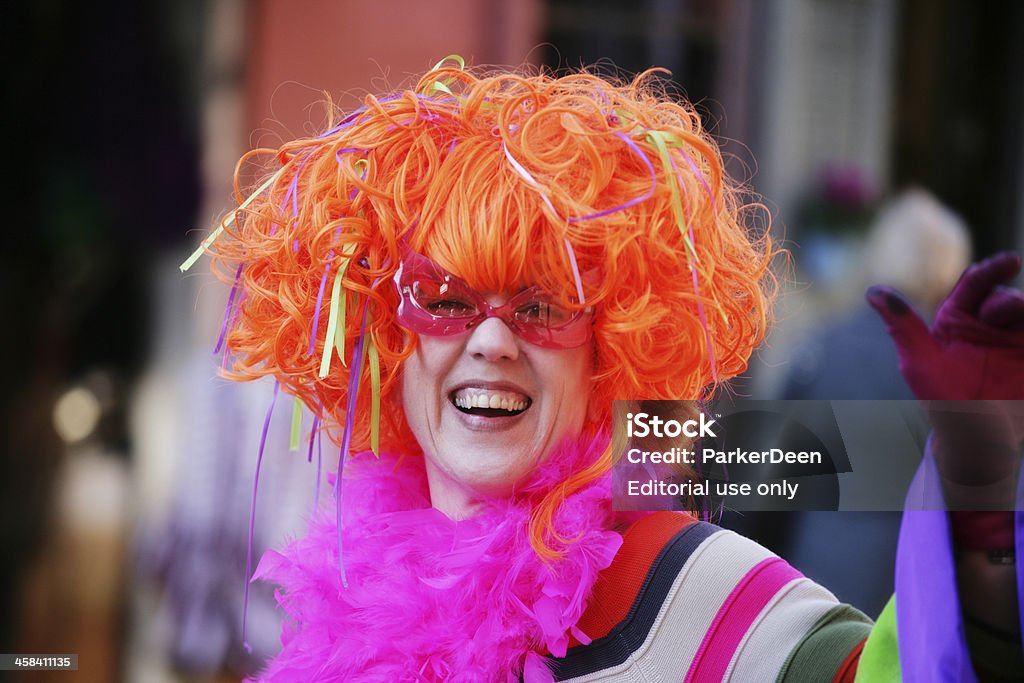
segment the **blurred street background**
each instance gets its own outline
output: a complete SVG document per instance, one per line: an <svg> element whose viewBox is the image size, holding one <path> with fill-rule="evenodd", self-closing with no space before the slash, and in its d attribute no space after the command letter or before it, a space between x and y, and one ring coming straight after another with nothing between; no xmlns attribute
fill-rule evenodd
<svg viewBox="0 0 1024 683"><path fill-rule="evenodd" d="M349 111L368 93L388 92L453 52L475 65L590 66L630 74L654 65L669 68L673 87L693 101L724 149L730 171L761 195L772 215L773 237L792 252L794 268L782 294L775 333L735 387L753 398L907 398L881 326L866 312L862 291L878 281L899 286L927 315L969 260L1024 245L1024 2L951 0L384 0L361 3L337 0L155 0L137 3L42 0L10 7L0 28L5 56L6 242L0 267L6 329L0 335L7 365L0 417L0 653L78 653L79 672L0 673L0 680L177 682L237 680L274 651L278 629L270 588L256 586L250 599L246 651L241 632L249 511L258 438L271 396L270 385L234 386L216 378L214 348L228 292L201 262L185 276L177 267L230 205L234 163L247 150L318 132L326 122L325 95ZM891 592L897 513L731 516L726 522L758 539L873 617ZM300 529L317 493L316 462L287 449L291 405L282 399L274 414L256 521L256 555Z"/></svg>

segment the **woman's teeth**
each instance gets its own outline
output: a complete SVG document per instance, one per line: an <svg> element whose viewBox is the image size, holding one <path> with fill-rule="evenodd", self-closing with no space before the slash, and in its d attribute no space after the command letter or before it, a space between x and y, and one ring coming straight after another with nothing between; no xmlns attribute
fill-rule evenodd
<svg viewBox="0 0 1024 683"><path fill-rule="evenodd" d="M467 410L478 408L482 409L501 410L512 412L521 412L529 406L529 400L521 395L510 392L489 392L479 391L473 392L459 391L452 400L456 407Z"/></svg>

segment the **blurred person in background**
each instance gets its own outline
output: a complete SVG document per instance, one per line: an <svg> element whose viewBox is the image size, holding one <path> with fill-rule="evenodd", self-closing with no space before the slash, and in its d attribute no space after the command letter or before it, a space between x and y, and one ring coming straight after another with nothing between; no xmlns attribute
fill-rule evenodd
<svg viewBox="0 0 1024 683"><path fill-rule="evenodd" d="M971 248L966 223L924 189L912 189L901 193L882 207L869 229L860 257L860 266L855 273L856 281L845 286L850 290L862 292L872 285L884 283L900 291L930 320L939 305L970 261ZM782 387L780 399L864 400L879 399L913 399L910 390L894 370L897 364L896 353L881 321L865 303L857 302L851 311L824 323L796 348L789 360L789 374ZM847 363L829 362L835 358L849 359Z"/></svg>

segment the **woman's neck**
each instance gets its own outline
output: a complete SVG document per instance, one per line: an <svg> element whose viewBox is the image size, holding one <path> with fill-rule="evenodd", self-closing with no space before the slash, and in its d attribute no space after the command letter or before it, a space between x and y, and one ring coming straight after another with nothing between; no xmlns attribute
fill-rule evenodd
<svg viewBox="0 0 1024 683"><path fill-rule="evenodd" d="M481 504L479 496L465 486L461 485L446 473L431 462L428 458L424 458L431 505L452 520L460 520L472 517L479 511Z"/></svg>

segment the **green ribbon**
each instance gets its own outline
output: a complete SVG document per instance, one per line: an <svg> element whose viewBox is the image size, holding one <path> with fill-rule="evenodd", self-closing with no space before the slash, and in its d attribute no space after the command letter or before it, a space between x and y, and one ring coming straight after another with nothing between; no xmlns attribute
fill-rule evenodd
<svg viewBox="0 0 1024 683"><path fill-rule="evenodd" d="M686 218L679 186L679 181L676 177L674 166L670 157L669 148L682 148L685 144L680 138L671 132L654 130L647 130L644 136L657 150L667 179L672 179L669 185L672 196L672 210L674 219L683 239L691 261L691 268L695 268L699 260L695 247L689 235L688 223Z"/></svg>
<svg viewBox="0 0 1024 683"><path fill-rule="evenodd" d="M291 422L289 449L293 451L298 449L300 444L301 436L302 401L298 395L294 397Z"/></svg>
<svg viewBox="0 0 1024 683"><path fill-rule="evenodd" d="M371 383L371 451L379 457L380 453L379 441L380 437L381 379L379 355L371 333L367 335L367 346Z"/></svg>
<svg viewBox="0 0 1024 683"><path fill-rule="evenodd" d="M432 81L426 88L424 94L428 96L432 95L436 92L441 92L450 96L455 97L449 86L456 80L451 78L437 81ZM465 69L465 62L464 58L457 54L450 54L435 64L431 71L437 71L449 60L456 62L460 71Z"/></svg>
<svg viewBox="0 0 1024 683"><path fill-rule="evenodd" d="M343 303L345 298L342 293L342 283L356 246L351 243L345 246L341 261L333 283L327 331L318 376L321 380L329 374L332 355L332 349L337 348L342 358L344 358L344 341L345 337L344 316L345 307Z"/></svg>

